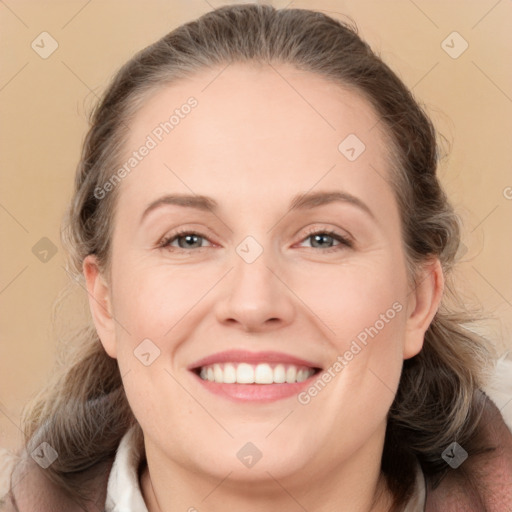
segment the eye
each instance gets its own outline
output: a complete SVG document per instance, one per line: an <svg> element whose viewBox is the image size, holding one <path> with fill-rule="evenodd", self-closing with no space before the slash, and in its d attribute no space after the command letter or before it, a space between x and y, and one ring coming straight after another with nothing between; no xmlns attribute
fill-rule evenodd
<svg viewBox="0 0 512 512"><path fill-rule="evenodd" d="M179 249L203 249L202 242L208 239L199 233L184 230L179 232L171 234L163 239L158 245L160 248ZM175 243L175 242L177 242L177 247Z"/></svg>
<svg viewBox="0 0 512 512"><path fill-rule="evenodd" d="M310 248L319 249L324 249L324 252L331 252L353 247L352 241L346 237L334 231L328 230L314 230L309 232L304 240L311 240ZM161 240L158 245L159 248L166 248L170 250L181 250L194 249L199 250L205 248L202 243L207 241L210 247L212 245L205 236L197 232L191 231L183 230L176 233L173 233Z"/></svg>
<svg viewBox="0 0 512 512"><path fill-rule="evenodd" d="M317 249L327 249L322 252L331 252L341 250L344 248L353 248L353 243L348 238L332 230L314 230L309 232L307 236L302 240L311 240L311 243L310 247ZM339 244L334 244L335 240Z"/></svg>

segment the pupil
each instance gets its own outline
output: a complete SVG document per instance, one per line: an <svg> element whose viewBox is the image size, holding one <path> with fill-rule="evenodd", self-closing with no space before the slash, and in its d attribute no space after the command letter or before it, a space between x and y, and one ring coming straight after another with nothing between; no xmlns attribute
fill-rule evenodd
<svg viewBox="0 0 512 512"><path fill-rule="evenodd" d="M330 235L314 235L315 242L316 241L321 243L323 241L324 241L324 243L327 238L331 238Z"/></svg>
<svg viewBox="0 0 512 512"><path fill-rule="evenodd" d="M187 246L193 245L194 243L194 238L196 238L197 240L198 236L196 235L186 235L184 238L186 242L185 242Z"/></svg>

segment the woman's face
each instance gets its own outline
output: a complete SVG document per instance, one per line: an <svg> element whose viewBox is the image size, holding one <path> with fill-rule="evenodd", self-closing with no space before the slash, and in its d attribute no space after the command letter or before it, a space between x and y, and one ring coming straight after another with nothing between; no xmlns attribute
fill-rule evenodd
<svg viewBox="0 0 512 512"><path fill-rule="evenodd" d="M315 75L287 67L232 64L160 89L149 97L131 123L124 160L130 172L121 173L113 231L110 280L99 277L93 257L86 259L84 269L92 296L91 306L102 343L111 356L117 358L130 405L145 434L147 461L181 470L240 480L275 479L322 477L366 460L374 462L380 458L387 415L396 391L404 358L412 357L421 349L423 334L435 311L436 270L414 290L408 281L397 204L389 182L388 147L378 118L366 100Z"/></svg>

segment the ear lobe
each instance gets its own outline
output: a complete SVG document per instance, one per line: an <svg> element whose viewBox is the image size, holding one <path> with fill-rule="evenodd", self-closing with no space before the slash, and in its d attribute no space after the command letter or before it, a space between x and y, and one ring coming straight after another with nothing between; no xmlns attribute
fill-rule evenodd
<svg viewBox="0 0 512 512"><path fill-rule="evenodd" d="M112 308L109 285L101 272L96 256L92 255L88 255L84 260L83 265L83 271L86 283L90 311L100 340L105 350L110 357L115 358L116 354L115 331L115 323L112 312Z"/></svg>
<svg viewBox="0 0 512 512"><path fill-rule="evenodd" d="M418 354L422 349L424 340L424 336L438 309L442 298L444 286L444 277L441 265L439 259L436 258L424 266L417 276L417 281L415 289L410 294L406 331L406 335L403 355L404 359L408 359Z"/></svg>

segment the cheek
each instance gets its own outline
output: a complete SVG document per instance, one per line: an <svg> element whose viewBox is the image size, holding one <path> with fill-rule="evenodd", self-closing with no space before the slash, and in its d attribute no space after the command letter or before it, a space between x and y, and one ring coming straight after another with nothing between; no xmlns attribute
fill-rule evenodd
<svg viewBox="0 0 512 512"><path fill-rule="evenodd" d="M177 380L180 376L176 373L173 364L176 352L183 341L191 335L198 316L207 312L201 298L210 287L207 275L184 265L172 267L164 264L146 265L142 262L127 261L117 261L117 267L112 266L114 310L118 321L125 329L118 325L116 335L118 361L126 394L133 412L145 432L164 435L171 416L177 425L189 425L192 412L198 414L197 405Z"/></svg>
<svg viewBox="0 0 512 512"><path fill-rule="evenodd" d="M338 265L320 266L295 276L292 286L295 292L318 318L318 325L322 325L327 337L341 354L350 348L350 342L356 339L363 343L378 337L385 338L390 342L396 339L396 335L404 329L405 300L407 292L407 283L404 267L395 265L391 256L381 255L367 261L353 261Z"/></svg>
<svg viewBox="0 0 512 512"><path fill-rule="evenodd" d="M325 339L334 355L328 367L324 369L324 383L315 382L299 396L299 403L311 408L324 419L325 436L332 431L345 432L343 439L336 441L336 449L342 450L360 446L361 440L369 438L378 426L383 424L396 393L403 363L403 345L406 329L406 309L405 300L407 293L405 273L392 273L390 260L388 265L361 266L341 269L337 272L315 278L314 293L310 294L308 304L323 320L318 325L328 325L323 330Z"/></svg>
<svg viewBox="0 0 512 512"><path fill-rule="evenodd" d="M316 324L323 332L323 338L327 343L326 348L335 351L329 367L336 392L330 398L357 396L359 405L372 408L378 403L383 404L391 402L399 380L403 361L403 347L406 330L406 318L407 278L404 264L400 265L400 255L382 255L370 261L341 265L336 269L317 269L308 287L305 281L295 281L297 293L317 316Z"/></svg>
<svg viewBox="0 0 512 512"><path fill-rule="evenodd" d="M120 277L114 290L114 309L117 319L124 324L131 335L131 342L136 343L145 338L153 339L158 343L172 337L171 332L179 323L201 300L210 287L218 278L213 269L188 268L184 265L174 266L160 264L149 267L139 266L136 271L127 272L120 265L117 273ZM121 336L125 339L127 333L120 332Z"/></svg>

